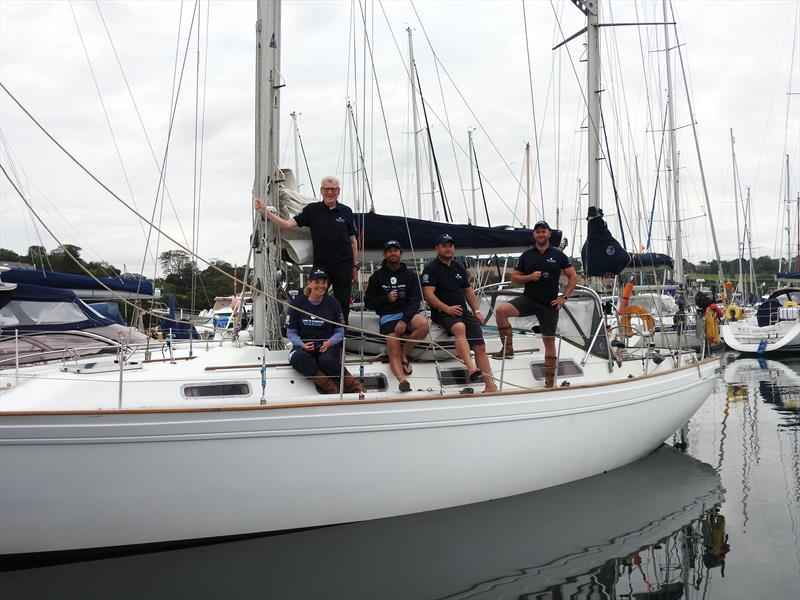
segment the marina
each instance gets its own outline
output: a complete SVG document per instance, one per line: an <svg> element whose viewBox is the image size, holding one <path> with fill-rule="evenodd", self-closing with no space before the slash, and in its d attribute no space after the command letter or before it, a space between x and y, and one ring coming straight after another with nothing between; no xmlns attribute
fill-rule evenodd
<svg viewBox="0 0 800 600"><path fill-rule="evenodd" d="M795 57L800 51L800 3L794 3L791 52L775 61L776 81L789 77L780 171L773 255L757 257L752 228L766 226L757 195L742 184L740 164L751 161L729 129L733 213L708 179L682 29L670 0L630 5L603 0L552 3L553 41L527 29L545 3L520 3L525 58L528 90L510 104L530 103L523 164L506 159L445 66L415 3L350 2L343 127L337 150L319 144L307 155L293 102L317 113L309 90L331 90L321 61L314 72L302 70L316 33L298 21L313 5L262 0L248 4L179 3L171 85L153 82L150 92L171 95L164 149L155 151L129 82L119 49L139 48L137 4L68 5L126 184L106 172L111 162L81 151L81 131L65 135L59 124L91 117L91 111L56 117L25 92L33 80L17 63L2 80L0 288L0 597L518 598L527 600L792 599L800 597L800 290L800 198L789 153L795 153ZM82 207L68 217L40 188L55 176L33 176L48 160L29 162L27 128L96 189L83 201L72 197L82 186L65 184L65 203ZM221 83L218 58L208 58L224 14L248 20L249 76ZM130 180L123 148L109 114L128 102L133 106L158 178ZM143 249L111 244L117 211L143 235ZM544 80L534 76L532 44L552 57L544 109L536 101ZM126 99L106 104L101 62L123 76ZM204 162L205 148L219 153L224 136L247 127L247 148ZM504 74L480 103L498 110L503 86L521 83ZM213 224L199 220L206 181L215 189ZM252 88L247 116L230 111L241 86ZM312 177L309 154L327 153L326 176ZM229 91L228 119L205 98ZM413 16L401 47L392 21ZM459 143L450 119L468 124L468 146ZM32 6L15 1L8 14L25 22ZM140 209L133 187L147 187L153 205ZM324 10L345 11L345 2L326 4L305 25L317 25ZM223 35L222 53L239 52L244 42ZM393 87L386 88L386 66L398 60ZM442 4L426 5L440 28ZM25 238L27 253L2 246ZM118 269L89 239L122 261ZM236 262L211 258L219 247ZM232 163L250 165L245 179ZM491 146L489 166L477 157ZM115 28L128 11L124 35ZM59 6L43 5L49 19Z"/></svg>

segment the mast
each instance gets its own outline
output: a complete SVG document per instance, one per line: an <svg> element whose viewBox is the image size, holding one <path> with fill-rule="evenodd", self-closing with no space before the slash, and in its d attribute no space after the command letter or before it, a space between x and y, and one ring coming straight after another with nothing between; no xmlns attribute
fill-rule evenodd
<svg viewBox="0 0 800 600"><path fill-rule="evenodd" d="M525 161L526 183L526 227L530 229L531 225L531 183L530 170L531 172L530 163L530 143L526 141L525 150Z"/></svg>
<svg viewBox="0 0 800 600"><path fill-rule="evenodd" d="M470 167L470 182L472 202L473 224L477 225L476 198L476 190L474 180L473 137L472 135L473 129L468 129L468 143Z"/></svg>
<svg viewBox="0 0 800 600"><path fill-rule="evenodd" d="M588 135L588 207L600 207L599 164L601 158L600 131L600 96L601 90L600 67L599 32L599 0L589 0L585 2L573 0L585 13L587 17L587 73Z"/></svg>
<svg viewBox="0 0 800 600"><path fill-rule="evenodd" d="M734 147L735 141L732 127L730 130L733 171L734 199L736 220L738 265L739 277L739 286L741 291L744 277L742 261L743 253L743 245L741 241L741 235L738 206L739 205L738 196L738 171ZM744 298L744 293L741 297Z"/></svg>
<svg viewBox="0 0 800 600"><path fill-rule="evenodd" d="M294 158L296 190L299 194L301 188L300 177L299 145L299 133L297 121L298 114L294 111L289 115L292 119L294 148Z"/></svg>
<svg viewBox="0 0 800 600"><path fill-rule="evenodd" d="M674 225L675 239L675 269L674 276L680 289L684 283L682 237L680 211L679 178L678 160L676 154L675 123L672 85L672 75L670 55L670 39L667 6L667 1L663 0L662 4L664 20L665 52L665 58L667 82L668 127L670 135L670 160L672 167L671 175L673 200L675 215Z"/></svg>
<svg viewBox="0 0 800 600"><path fill-rule="evenodd" d="M757 293L757 287L753 261L751 228L753 223L752 216L752 212L751 191L749 186L747 187L746 208L747 208L745 228L747 242L748 246L749 266L749 271L751 287L748 291L753 294Z"/></svg>
<svg viewBox="0 0 800 600"><path fill-rule="evenodd" d="M790 268L792 256L791 231L792 230L791 217L790 192L790 182L789 159L788 153L786 156L786 191L785 195L786 215L787 248L787 269Z"/></svg>
<svg viewBox="0 0 800 600"><path fill-rule="evenodd" d="M282 178L278 167L279 155L278 142L279 136L280 84L280 0L259 0L257 5L256 84L256 105L255 168L254 195L263 199L266 204L279 208L278 183ZM277 227L257 217L254 244L254 262L253 283L257 291L263 290L264 294L254 293L253 319L254 323L254 343L272 349L282 346L278 308L274 300L266 301L266 295L277 299L277 274L280 258L278 249L279 233Z"/></svg>
<svg viewBox="0 0 800 600"><path fill-rule="evenodd" d="M420 160L419 154L420 154L418 137L419 129L419 123L417 103L416 69L413 50L412 30L409 26L406 30L408 35L409 53L409 70L411 82L411 94L412 116L413 121L412 128L412 132L414 143L414 173L416 186L417 208L417 217L422 220L422 204L421 183L419 170Z"/></svg>

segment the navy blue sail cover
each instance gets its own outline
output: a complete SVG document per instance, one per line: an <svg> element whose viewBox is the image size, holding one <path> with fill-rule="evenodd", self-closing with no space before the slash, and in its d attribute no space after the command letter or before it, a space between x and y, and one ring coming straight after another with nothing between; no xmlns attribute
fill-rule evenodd
<svg viewBox="0 0 800 600"><path fill-rule="evenodd" d="M453 237L456 247L475 251L486 250L495 253L507 248L510 252L533 245L532 229L503 226L490 227L461 224L444 223L384 214L370 213L355 213L355 218L361 232L363 248L368 251L383 252L384 244L387 240L398 240L405 251L409 251L412 247L418 250L434 248L436 238L441 234L446 233ZM557 246L561 243L562 231L552 229L551 244ZM412 239L408 240L410 230Z"/></svg>
<svg viewBox="0 0 800 600"><path fill-rule="evenodd" d="M88 276L53 272L33 269L23 269L13 268L4 272L0 276L4 282L36 285L62 289L97 290L105 290L104 285L113 291L152 296L154 292L154 283L147 279L128 279L104 277L97 278L103 285L93 278Z"/></svg>
<svg viewBox="0 0 800 600"><path fill-rule="evenodd" d="M792 272L785 272L777 273L777 279L800 279L800 271L796 271Z"/></svg>
<svg viewBox="0 0 800 600"><path fill-rule="evenodd" d="M612 236L604 219L602 210L595 207L590 207L588 213L587 238L581 250L581 257L586 275L594 276L617 275L630 264L631 258L629 254Z"/></svg>

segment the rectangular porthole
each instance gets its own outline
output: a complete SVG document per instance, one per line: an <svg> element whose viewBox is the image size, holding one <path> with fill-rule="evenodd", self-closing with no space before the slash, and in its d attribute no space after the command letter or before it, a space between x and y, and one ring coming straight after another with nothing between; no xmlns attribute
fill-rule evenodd
<svg viewBox="0 0 800 600"><path fill-rule="evenodd" d="M205 384L185 384L181 390L183 397L188 398L217 398L246 397L251 395L250 385L246 382L217 382Z"/></svg>
<svg viewBox="0 0 800 600"><path fill-rule="evenodd" d="M583 375L583 371L579 365L572 359L559 361L557 376L558 378L567 377L577 377ZM544 380L545 376L545 362L532 362L530 366L532 374L535 380Z"/></svg>

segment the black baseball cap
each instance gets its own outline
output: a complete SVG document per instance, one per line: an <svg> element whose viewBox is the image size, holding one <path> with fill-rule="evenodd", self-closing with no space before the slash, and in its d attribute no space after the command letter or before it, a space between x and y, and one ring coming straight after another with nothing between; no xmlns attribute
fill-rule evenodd
<svg viewBox="0 0 800 600"><path fill-rule="evenodd" d="M533 230L540 229L546 229L551 230L551 228L547 222L542 220L543 221L539 221L534 225Z"/></svg>
<svg viewBox="0 0 800 600"><path fill-rule="evenodd" d="M402 247L398 241L393 239L389 240L387 240L384 244L383 249L384 247L384 251L392 247L396 247L398 249L402 251Z"/></svg>
<svg viewBox="0 0 800 600"><path fill-rule="evenodd" d="M309 276L309 281L313 280L324 279L328 280L329 278L326 272L320 269L314 269Z"/></svg>
<svg viewBox="0 0 800 600"><path fill-rule="evenodd" d="M454 243L453 237L446 233L444 233L439 235L436 239L435 245L437 245L449 243Z"/></svg>

